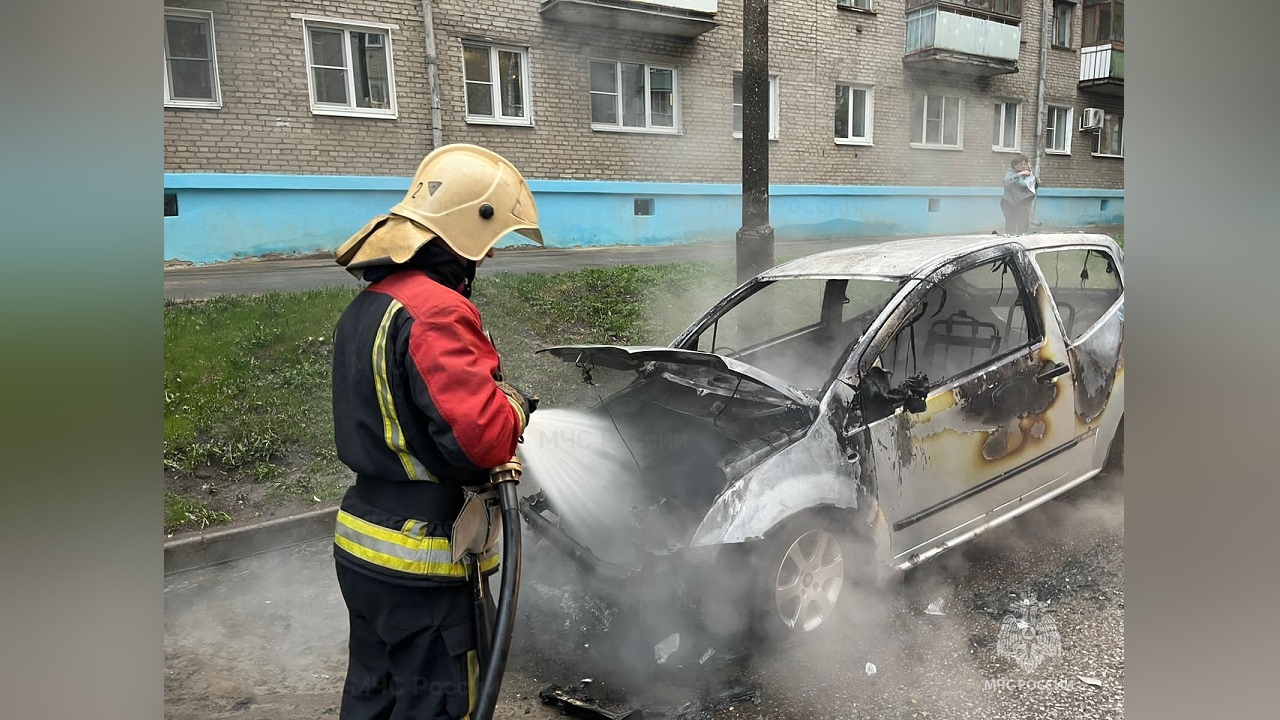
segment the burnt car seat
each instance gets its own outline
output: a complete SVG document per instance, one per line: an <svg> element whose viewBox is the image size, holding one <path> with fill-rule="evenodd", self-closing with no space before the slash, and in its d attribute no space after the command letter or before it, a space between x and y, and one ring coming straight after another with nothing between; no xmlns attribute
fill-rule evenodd
<svg viewBox="0 0 1280 720"><path fill-rule="evenodd" d="M940 380L952 378L984 362L998 354L1002 340L999 329L993 322L980 321L961 309L931 324L925 342L924 349L929 377Z"/></svg>

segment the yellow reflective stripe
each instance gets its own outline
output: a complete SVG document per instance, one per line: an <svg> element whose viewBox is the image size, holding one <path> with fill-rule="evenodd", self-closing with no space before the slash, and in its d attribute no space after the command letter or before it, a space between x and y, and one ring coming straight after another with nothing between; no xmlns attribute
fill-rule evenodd
<svg viewBox="0 0 1280 720"><path fill-rule="evenodd" d="M366 535L381 541L396 544L411 550L435 550L445 552L450 552L450 543L448 538L427 536L420 539L409 537L402 533L364 520L343 510L338 511L337 520L340 525L348 527L362 535Z"/></svg>
<svg viewBox="0 0 1280 720"><path fill-rule="evenodd" d="M449 539L437 537L411 538L394 531L363 520L339 509L334 543L347 552L370 563L409 574L462 578L468 576L465 564L453 562Z"/></svg>
<svg viewBox="0 0 1280 720"><path fill-rule="evenodd" d="M468 686L469 710L468 717L476 711L478 696L478 676L479 672L478 655L476 650L469 650L467 653L467 664Z"/></svg>
<svg viewBox="0 0 1280 720"><path fill-rule="evenodd" d="M372 550L341 536L335 536L335 545L354 556L376 565L408 574L455 578L466 578L465 568L457 564L425 561L406 560Z"/></svg>
<svg viewBox="0 0 1280 720"><path fill-rule="evenodd" d="M494 547L482 554L479 560L479 566L482 573L487 572L497 567L500 563L501 558L498 545L495 545Z"/></svg>
<svg viewBox="0 0 1280 720"><path fill-rule="evenodd" d="M375 340L372 357L376 390L384 427L384 440L388 447L397 454L408 477L413 480L426 479L433 481L437 481L409 451L398 418L388 377L386 343L392 321L395 315L403 306L399 301L392 300L381 322Z"/></svg>

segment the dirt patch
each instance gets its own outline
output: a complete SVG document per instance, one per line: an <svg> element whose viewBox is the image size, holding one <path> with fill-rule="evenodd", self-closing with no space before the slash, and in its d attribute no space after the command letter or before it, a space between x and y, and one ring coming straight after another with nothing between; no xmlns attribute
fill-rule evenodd
<svg viewBox="0 0 1280 720"><path fill-rule="evenodd" d="M334 477L315 482L324 492L305 496L287 494L271 484L238 481L230 474L211 468L203 468L191 476L177 476L166 473L165 486L167 491L195 501L210 512L223 513L230 518L229 522L210 523L201 529L198 522L189 522L172 531L166 529L163 534L166 541L198 535L203 532L241 527L272 519L280 518L338 505L342 494L353 479L348 477Z"/></svg>

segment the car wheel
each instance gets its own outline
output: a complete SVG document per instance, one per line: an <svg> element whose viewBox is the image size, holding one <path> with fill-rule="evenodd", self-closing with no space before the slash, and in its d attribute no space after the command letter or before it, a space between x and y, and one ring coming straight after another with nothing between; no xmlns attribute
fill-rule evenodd
<svg viewBox="0 0 1280 720"><path fill-rule="evenodd" d="M788 522L766 541L757 571L762 575L757 614L757 634L763 638L805 636L830 621L836 611L852 567L851 542L829 524L812 518L810 522Z"/></svg>

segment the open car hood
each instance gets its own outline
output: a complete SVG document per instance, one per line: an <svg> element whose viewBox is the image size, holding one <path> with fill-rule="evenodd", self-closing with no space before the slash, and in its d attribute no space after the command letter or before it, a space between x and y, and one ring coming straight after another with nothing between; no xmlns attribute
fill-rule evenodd
<svg viewBox="0 0 1280 720"><path fill-rule="evenodd" d="M579 345L565 345L539 350L564 361L578 364L587 363L599 367L640 372L650 365L661 366L662 371L675 375L680 373L681 368L701 368L702 372L693 372L689 374L704 375L708 370L721 375L730 381L729 386L744 380L770 389L799 405L808 407L817 406L817 401L805 393L773 375L751 365L722 355L705 352L653 346Z"/></svg>

